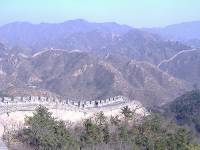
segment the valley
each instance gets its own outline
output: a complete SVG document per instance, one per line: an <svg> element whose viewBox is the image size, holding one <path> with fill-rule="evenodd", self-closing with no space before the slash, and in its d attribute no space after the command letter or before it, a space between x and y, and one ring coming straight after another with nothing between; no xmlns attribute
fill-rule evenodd
<svg viewBox="0 0 200 150"><path fill-rule="evenodd" d="M37 119L45 120L54 126L49 126L48 134L60 134L57 130L54 133L50 132L58 126L63 130L61 134L68 134L66 130L70 130L69 134L80 148L83 146L79 143L83 143L87 148L91 146L87 140L97 142L94 136L98 137L102 140L101 134L109 134L111 142L117 141L117 147L121 137L125 142L124 146L129 150L132 143L142 148L144 144L138 144L138 137L159 140L163 139L157 139L161 134L163 138L171 138L167 136L178 136L179 131L187 136L186 131L191 129L196 135L197 133L194 129L190 127L185 131L185 127L177 123L177 128L171 133L171 129L164 125L171 121L176 123L176 119L165 114L171 114L169 105L173 107L180 96L190 91L199 89L200 85L200 49L197 47L180 38L173 40L162 34L160 30L148 29L141 29L109 22L103 23L95 23L79 19L77 20L71 20L61 23L50 23L34 24L26 22L15 22L0 27L0 118L1 124L0 128L2 138L9 138L3 141L9 142L10 131L20 131L15 138L21 142L13 142L19 146L21 145L26 147L22 141L28 136L26 132L26 126L39 126L38 129L43 130L45 122L38 123ZM107 121L102 125L94 119L99 115ZM159 124L157 118L157 114L164 118L163 122ZM93 134L83 127L88 123ZM144 128L145 134L139 134L140 128ZM49 138L52 136L45 136L46 132L42 132L44 138ZM89 139L81 139L83 135L87 135ZM158 135L154 136L154 125ZM36 135L35 127L31 136ZM32 121L30 118L34 118L33 124L28 124ZM146 131L146 127L150 126L150 131ZM187 140L188 146L194 146ZM132 141L127 140L125 136L129 137ZM105 146L112 147L111 143ZM153 132L149 135L145 135L149 132ZM43 117L43 112L47 117ZM116 135L112 132L116 130ZM31 121L27 122L28 117ZM165 132L162 132L162 127ZM137 129L137 132L132 129ZM134 135L138 136L136 139Z"/></svg>

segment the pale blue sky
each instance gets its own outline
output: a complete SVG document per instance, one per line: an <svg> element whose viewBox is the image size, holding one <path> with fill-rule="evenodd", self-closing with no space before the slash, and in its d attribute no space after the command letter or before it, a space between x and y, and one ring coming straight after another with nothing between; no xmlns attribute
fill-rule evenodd
<svg viewBox="0 0 200 150"><path fill-rule="evenodd" d="M0 0L0 25L16 21L28 21L33 23L48 22L62 22L67 20L81 18L89 21L102 22L117 22L123 24L127 24L136 27L152 27L165 26L165 25L183 22L189 21L200 20L200 0Z"/></svg>

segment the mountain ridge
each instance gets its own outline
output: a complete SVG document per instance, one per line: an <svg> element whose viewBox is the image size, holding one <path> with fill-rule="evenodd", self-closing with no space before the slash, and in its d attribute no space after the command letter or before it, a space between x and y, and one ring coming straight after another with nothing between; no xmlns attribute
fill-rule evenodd
<svg viewBox="0 0 200 150"><path fill-rule="evenodd" d="M191 83L194 86L200 87L200 81L199 83L200 77L200 67L199 69L200 61L200 49L194 49L192 50L186 51L182 53L179 53L167 61L163 61L158 67L164 71L165 71L177 78L184 80Z"/></svg>
<svg viewBox="0 0 200 150"><path fill-rule="evenodd" d="M179 51L183 49L190 48L182 43L163 40L160 36L133 28L125 25L121 25L114 23L95 23L89 22L82 20L71 20L63 23L55 24L39 24L19 23L10 24L0 27L0 41L10 46L18 45L26 48L33 49L29 53L35 53L45 48L49 48L71 50L77 49L88 52L93 53L96 55L105 55L108 53L114 53L119 55L123 55L132 59L141 60L145 60L150 62L154 64L158 64L162 59L166 59L170 57Z"/></svg>
<svg viewBox="0 0 200 150"><path fill-rule="evenodd" d="M145 62L137 62L139 61L129 59L121 61L120 59L113 59L118 61L118 63L114 62L112 57L100 58L86 52L75 51L69 52L70 51L47 50L30 57L23 57L20 55L11 55L1 61L0 65L7 76L0 75L2 84L1 90L5 91L7 88L9 92L10 87L14 87L17 89L24 89L28 88L33 89L43 89L68 98L77 99L97 99L106 98L118 95L123 95L128 97L131 99L135 99L139 100L146 105L160 105L170 101L176 96L188 89L183 82L174 78L168 74L164 73L155 66Z"/></svg>
<svg viewBox="0 0 200 150"><path fill-rule="evenodd" d="M169 25L165 27L161 28L143 28L142 30L157 34L161 36L166 39L171 40L180 41L195 48L198 48L200 44L199 39L200 41L200 29L199 31L200 25L200 21L193 21L189 22L185 22L176 24Z"/></svg>

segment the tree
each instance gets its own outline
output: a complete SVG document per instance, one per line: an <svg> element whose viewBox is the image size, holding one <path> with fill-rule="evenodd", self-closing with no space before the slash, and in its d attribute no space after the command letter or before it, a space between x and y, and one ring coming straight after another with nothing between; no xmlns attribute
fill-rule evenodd
<svg viewBox="0 0 200 150"><path fill-rule="evenodd" d="M104 149L119 149L128 150L132 149L137 150L141 149L148 150L154 149L159 150L182 150L199 149L199 145L195 145L192 140L193 138L191 133L186 130L175 125L170 125L173 123L165 121L166 120L158 115L154 114L149 115L138 123L135 123L131 121L123 123L120 123L120 119L116 116L110 118L110 123L109 120L102 112L100 112L94 115L94 117L85 120L82 125L78 125L77 127L66 127L66 123L62 121L58 121L53 118L50 112L45 107L41 106L36 109L36 111L32 117L27 117L25 123L25 128L19 131L17 135L20 140L30 145L33 149L42 150L48 149L51 150L66 150L70 149L74 150L78 149L85 150L93 149L97 150ZM131 118L132 111L127 106L122 109L124 116L127 120ZM116 127L111 125L116 124Z"/></svg>
<svg viewBox="0 0 200 150"><path fill-rule="evenodd" d="M81 141L85 143L90 145L100 143L104 142L103 141L103 134L100 129L97 125L93 123L91 119L86 119L84 122L84 131L81 136Z"/></svg>
<svg viewBox="0 0 200 150"><path fill-rule="evenodd" d="M120 120L118 115L114 116L111 116L110 121L111 124L116 126L120 126L119 125L121 121L122 120Z"/></svg>
<svg viewBox="0 0 200 150"><path fill-rule="evenodd" d="M133 113L129 107L127 106L123 107L121 110L121 112L124 116L126 124L128 120L132 119Z"/></svg>
<svg viewBox="0 0 200 150"><path fill-rule="evenodd" d="M110 134L108 124L106 124L102 130L103 134L103 142L107 144L108 142L109 144L110 138Z"/></svg>
<svg viewBox="0 0 200 150"><path fill-rule="evenodd" d="M18 134L18 138L22 141L27 143L36 149L42 150L45 149L55 149L60 150L65 149L69 149L71 148L76 149L78 148L78 144L74 141L72 137L69 133L65 126L64 122L60 121L56 121L51 115L47 108L43 107L44 106L39 106L36 110L32 117L26 117L25 122L26 128L25 128Z"/></svg>
<svg viewBox="0 0 200 150"><path fill-rule="evenodd" d="M100 128L105 126L105 125L107 121L106 119L107 119L103 112L101 110L100 112L95 114L95 121L96 125L100 127Z"/></svg>

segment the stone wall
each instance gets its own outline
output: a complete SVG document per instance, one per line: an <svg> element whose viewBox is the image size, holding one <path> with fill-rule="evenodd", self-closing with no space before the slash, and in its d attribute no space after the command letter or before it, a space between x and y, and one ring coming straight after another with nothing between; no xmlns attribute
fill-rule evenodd
<svg viewBox="0 0 200 150"><path fill-rule="evenodd" d="M0 97L0 106L2 106L8 104L20 104L24 103L37 104L48 104L59 105L63 105L68 104L66 105L71 105L75 106L79 108L89 108L100 107L108 105L112 105L118 103L122 103L127 101L129 100L125 97L121 96L116 96L111 98L95 100L90 100L86 101L76 100L64 99L60 99L56 97L50 97L32 96L19 96L17 97Z"/></svg>

